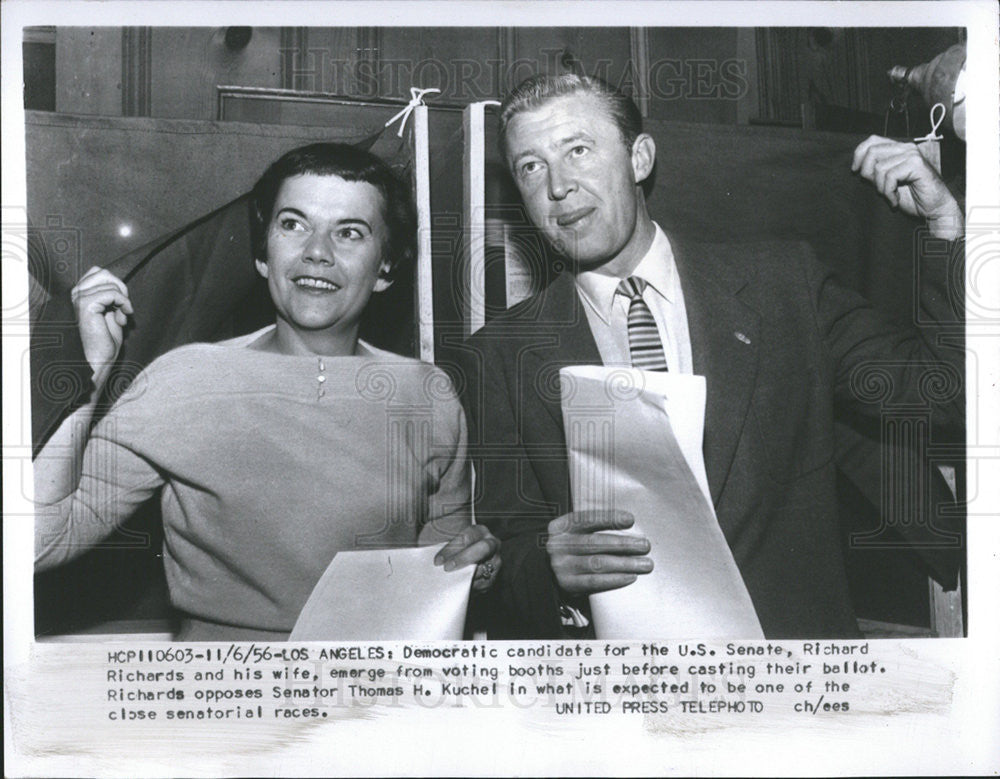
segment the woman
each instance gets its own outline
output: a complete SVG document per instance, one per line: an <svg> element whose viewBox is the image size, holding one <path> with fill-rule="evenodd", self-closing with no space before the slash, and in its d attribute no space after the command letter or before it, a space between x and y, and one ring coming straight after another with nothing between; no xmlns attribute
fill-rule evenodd
<svg viewBox="0 0 1000 779"><path fill-rule="evenodd" d="M53 567L100 541L159 489L164 523L164 562L171 601L185 616L180 640L285 639L312 589L337 551L447 542L434 561L448 570L480 562L472 587L487 590L498 567L498 543L484 526L468 525L469 481L463 412L445 376L435 367L372 348L358 338L359 322L370 296L389 287L394 269L414 253L415 223L407 190L383 161L368 153L338 144L315 144L286 153L266 171L251 193L251 234L257 271L265 278L277 313L273 327L217 344L192 344L170 351L150 364L87 437L94 402L75 412L44 447L36 467L36 569ZM107 271L92 267L72 291L85 352L94 374L96 400L118 353L132 309L125 284ZM79 474L65 455L67 445L83 455Z"/></svg>

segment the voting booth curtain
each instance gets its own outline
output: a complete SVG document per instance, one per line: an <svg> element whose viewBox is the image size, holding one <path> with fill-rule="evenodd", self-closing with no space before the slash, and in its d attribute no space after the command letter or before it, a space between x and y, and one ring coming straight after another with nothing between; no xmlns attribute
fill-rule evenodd
<svg viewBox="0 0 1000 779"><path fill-rule="evenodd" d="M111 392L119 391L135 371L166 350L193 340L218 340L260 327L273 319L266 289L256 276L250 256L246 194L265 166L292 147L324 139L364 145L406 173L413 167L408 144L381 128L397 109L391 106L333 108L327 127L298 127L242 123L76 117L28 112L26 124L32 332L31 348L33 444L37 449L86 386L88 372L80 351L67 291L90 265L106 266L126 277L136 312ZM806 240L841 277L902 323L913 324L917 243L925 239L917 223L893 211L850 171L851 153L861 137L773 128L652 122L647 127L657 145L657 165L647 198L653 217L667 230L706 241ZM469 216L462 214L462 131L460 111L430 110L430 144L434 304L432 313L438 338L437 361L449 362L449 340L462 330L463 242ZM137 567L157 565L158 531L153 520L110 541L143 562L93 568L102 550L36 584L36 629L40 632L123 615L145 616L163 608L136 594ZM846 418L840 443L847 525L852 533L878 526L884 430L879 425ZM398 283L362 336L400 353L415 354L413 286ZM928 570L951 584L960 549L931 546L930 552L901 565L914 583ZM517 213L489 130L485 142L488 190L503 213ZM925 604L875 604L890 620L919 623L927 619ZM887 566L872 547L855 565L861 573ZM947 503L947 486L934 477L934 506ZM954 456L963 442L931 441ZM962 325L960 304L953 322L959 347ZM858 586L878 591L878 582Z"/></svg>

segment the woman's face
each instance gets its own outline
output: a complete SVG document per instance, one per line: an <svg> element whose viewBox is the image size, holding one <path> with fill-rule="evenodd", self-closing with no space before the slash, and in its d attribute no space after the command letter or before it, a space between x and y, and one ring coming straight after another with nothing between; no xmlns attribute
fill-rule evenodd
<svg viewBox="0 0 1000 779"><path fill-rule="evenodd" d="M389 233L383 214L383 197L374 186L365 182L349 182L335 175L302 174L285 180L278 191L267 236L267 263L256 261L258 272L266 279L279 318L298 331L334 330L348 332L357 325L372 292L385 290L392 283L379 275L391 267L382 257Z"/></svg>

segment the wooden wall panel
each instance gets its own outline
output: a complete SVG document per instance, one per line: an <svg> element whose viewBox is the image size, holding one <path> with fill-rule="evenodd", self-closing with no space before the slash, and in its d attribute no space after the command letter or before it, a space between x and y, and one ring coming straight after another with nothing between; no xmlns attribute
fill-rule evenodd
<svg viewBox="0 0 1000 779"><path fill-rule="evenodd" d="M122 73L121 80L122 114L126 116L150 116L152 65L151 51L152 35L152 27L129 27L122 30Z"/></svg>
<svg viewBox="0 0 1000 779"><path fill-rule="evenodd" d="M605 28L516 28L515 36L516 61L506 63L508 76L513 85L534 73L551 73L579 72L600 77L615 85L623 84L632 87L631 59L632 49L629 27Z"/></svg>
<svg viewBox="0 0 1000 779"><path fill-rule="evenodd" d="M874 130L882 132L883 117L894 91L886 72L894 65L915 65L929 60L961 39L960 31L953 28L918 29L914 28L818 28L758 28L756 32L757 48L759 101L757 118L769 122L801 123L806 102L813 108L831 106L842 111L845 123L850 118L849 114L870 115ZM911 107L920 107L924 116L917 115L913 134L922 133L920 127L929 127L921 100L914 96Z"/></svg>
<svg viewBox="0 0 1000 779"><path fill-rule="evenodd" d="M652 119L732 124L756 121L801 124L803 103L811 100L879 116L887 105L892 91L885 72L894 64L911 65L926 61L962 38L959 29L744 28L338 27L253 28L249 44L235 51L224 44L226 28L56 28L55 33L55 110L62 113L212 119L217 116L216 87L221 84L290 89L355 97L409 98L410 86L439 87L438 104L460 105L499 97L527 76L537 73L584 72L621 85L636 97L644 114Z"/></svg>
<svg viewBox="0 0 1000 779"><path fill-rule="evenodd" d="M739 102L748 96L747 59L738 57L738 31L734 28L647 28L650 90L649 115L652 119L736 124Z"/></svg>
<svg viewBox="0 0 1000 779"><path fill-rule="evenodd" d="M26 109L54 111L56 82L55 65L55 48L56 28L52 26L24 27L23 36L23 59L24 105Z"/></svg>
<svg viewBox="0 0 1000 779"><path fill-rule="evenodd" d="M370 60L378 54L378 31L371 28L341 27L282 28L281 38L282 88L354 96L371 96L376 95Z"/></svg>
<svg viewBox="0 0 1000 779"><path fill-rule="evenodd" d="M246 48L234 51L225 45L225 28L181 28L159 27L152 30L152 66L150 112L152 117L212 120L216 118L217 104L216 86L223 85L281 87L281 36L279 28L255 27Z"/></svg>
<svg viewBox="0 0 1000 779"><path fill-rule="evenodd" d="M436 87L443 91L433 100L463 104L497 97L499 92L498 77L500 59L497 28L484 27L476 28L423 27L401 28L380 28L380 47L378 59L378 93L384 97L409 98L412 85L422 88Z"/></svg>
<svg viewBox="0 0 1000 779"><path fill-rule="evenodd" d="M56 111L66 113L122 116L121 78L122 74L122 28L98 27L94 28L74 27L58 27L56 31Z"/></svg>

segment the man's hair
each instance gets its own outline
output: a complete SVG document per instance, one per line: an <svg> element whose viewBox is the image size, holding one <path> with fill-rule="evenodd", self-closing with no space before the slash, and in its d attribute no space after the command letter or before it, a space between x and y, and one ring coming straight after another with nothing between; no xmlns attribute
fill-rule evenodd
<svg viewBox="0 0 1000 779"><path fill-rule="evenodd" d="M630 149L642 130L642 115L632 99L600 78L574 74L564 74L559 76L537 75L529 78L522 82L505 97L500 108L499 131L498 139L501 154L506 160L506 135L509 122L519 113L537 108L551 100L570 95L584 94L593 96L601 102L618 128L626 147Z"/></svg>
<svg viewBox="0 0 1000 779"><path fill-rule="evenodd" d="M382 196L383 217L389 230L383 249L383 259L390 264L390 275L394 276L415 258L417 222L409 189L383 160L370 152L349 145L334 143L316 143L291 150L270 165L254 186L250 199L251 244L254 259L267 262L267 237L276 198L281 186L287 179L300 175L338 176L348 182L365 182L375 187Z"/></svg>

